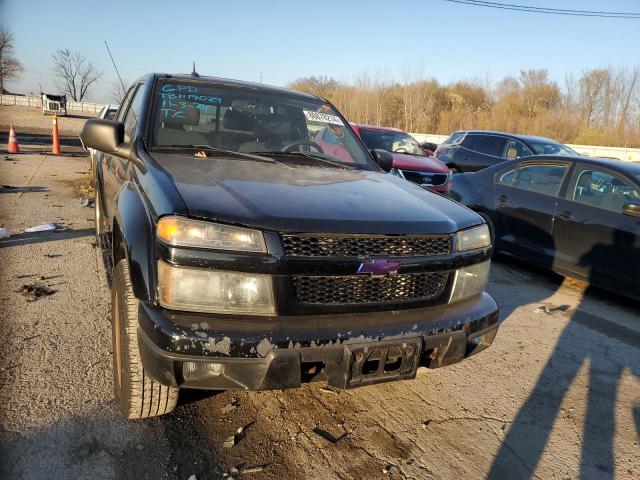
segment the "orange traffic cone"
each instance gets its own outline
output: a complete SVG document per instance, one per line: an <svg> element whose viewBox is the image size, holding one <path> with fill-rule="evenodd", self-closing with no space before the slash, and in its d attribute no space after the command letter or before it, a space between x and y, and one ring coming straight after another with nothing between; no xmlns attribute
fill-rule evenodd
<svg viewBox="0 0 640 480"><path fill-rule="evenodd" d="M16 136L12 126L10 128L9 139L8 143L7 152L12 154L16 154L20 153L19 144L18 144Z"/></svg>
<svg viewBox="0 0 640 480"><path fill-rule="evenodd" d="M57 120L57 117L54 113L53 120L53 135L52 154L59 154L61 153L59 140L59 136Z"/></svg>

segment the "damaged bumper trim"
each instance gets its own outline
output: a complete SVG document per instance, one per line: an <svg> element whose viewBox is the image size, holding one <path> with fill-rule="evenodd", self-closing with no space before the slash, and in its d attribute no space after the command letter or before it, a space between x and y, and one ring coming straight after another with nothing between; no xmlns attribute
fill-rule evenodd
<svg viewBox="0 0 640 480"><path fill-rule="evenodd" d="M162 384L192 388L260 390L294 388L311 381L325 381L334 387L347 388L387 381L414 378L418 367L436 368L456 363L487 348L493 342L498 328L498 309L493 299L485 293L475 298L451 305L410 310L345 315L261 318L249 317L244 319L227 316L203 315L179 315L141 302L138 335L141 356L146 372Z"/></svg>

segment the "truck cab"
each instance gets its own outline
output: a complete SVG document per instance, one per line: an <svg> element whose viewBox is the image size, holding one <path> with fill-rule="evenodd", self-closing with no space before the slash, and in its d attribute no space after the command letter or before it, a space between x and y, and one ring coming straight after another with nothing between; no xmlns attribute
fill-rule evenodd
<svg viewBox="0 0 640 480"><path fill-rule="evenodd" d="M179 388L260 390L292 388L317 380L342 389L414 378L419 368L436 368L456 363L489 347L499 327L497 303L486 292L492 246L488 229L481 216L451 200L389 173L393 160L389 152L367 149L349 123L331 103L319 97L265 85L212 77L153 73L139 78L130 88L114 120L94 119L87 121L80 135L85 146L96 149L96 232L111 290L115 402L126 419L164 414L175 408ZM330 128L343 148L340 156L333 156L314 140L323 128Z"/></svg>

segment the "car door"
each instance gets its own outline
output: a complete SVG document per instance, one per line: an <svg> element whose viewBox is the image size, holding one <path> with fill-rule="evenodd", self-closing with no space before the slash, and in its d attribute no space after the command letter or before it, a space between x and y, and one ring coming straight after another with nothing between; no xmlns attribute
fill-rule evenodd
<svg viewBox="0 0 640 480"><path fill-rule="evenodd" d="M558 266L568 272L588 279L594 284L605 288L622 289L637 296L640 291L640 218L623 213L623 206L630 204L640 205L640 186L638 182L620 172L596 165L580 163L575 168L565 194L559 201L553 234L558 251Z"/></svg>
<svg viewBox="0 0 640 480"><path fill-rule="evenodd" d="M501 155L503 151L506 138L499 135L487 134L467 134L461 143L461 146L456 153L456 163L461 171L476 171L504 161Z"/></svg>
<svg viewBox="0 0 640 480"><path fill-rule="evenodd" d="M122 184L125 180L126 169L128 168L128 160L117 156L104 153L102 160L103 164L102 168L103 190L104 188L103 205L108 219L114 215L116 196ZM143 93L142 85L139 84L134 86L130 89L118 115L117 121L124 123L124 144L130 144L133 138L138 119L140 118Z"/></svg>
<svg viewBox="0 0 640 480"><path fill-rule="evenodd" d="M552 238L553 221L561 188L569 169L569 163L541 160L515 163L495 174L493 181L493 193L495 217L496 240L497 248L545 267L552 268L556 249Z"/></svg>

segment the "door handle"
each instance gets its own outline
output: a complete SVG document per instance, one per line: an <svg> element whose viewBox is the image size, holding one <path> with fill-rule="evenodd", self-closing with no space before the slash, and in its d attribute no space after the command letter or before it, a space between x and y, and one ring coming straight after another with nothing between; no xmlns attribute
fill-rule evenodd
<svg viewBox="0 0 640 480"><path fill-rule="evenodd" d="M572 220L573 217L572 216L570 211L563 211L563 212L558 215L558 216L564 220Z"/></svg>

